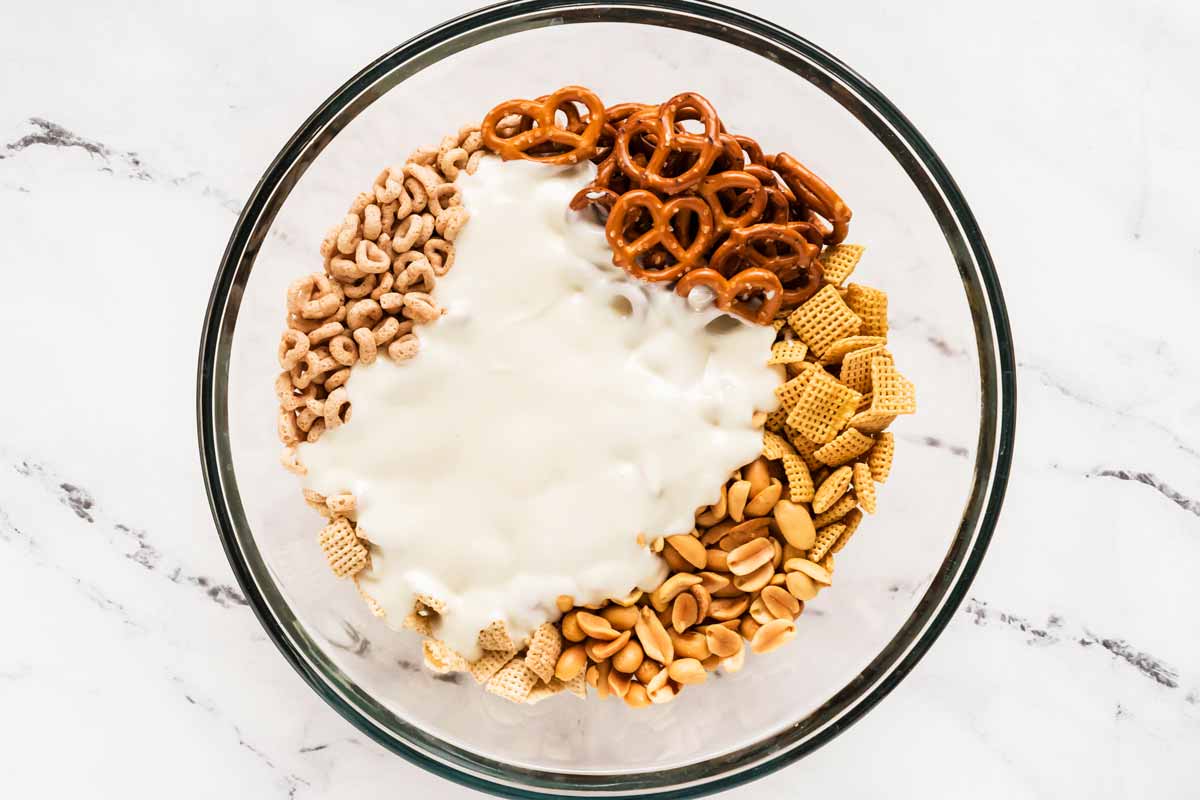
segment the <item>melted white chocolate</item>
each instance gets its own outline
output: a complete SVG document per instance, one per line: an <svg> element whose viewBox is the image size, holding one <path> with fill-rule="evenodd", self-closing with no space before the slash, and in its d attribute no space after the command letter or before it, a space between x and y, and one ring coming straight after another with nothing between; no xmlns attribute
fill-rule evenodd
<svg viewBox="0 0 1200 800"><path fill-rule="evenodd" d="M694 308L662 286L637 281L614 267L602 230L566 211L569 200L595 173L591 163L565 168L488 157L474 175L458 179L471 217L456 243L456 264L437 284L435 297L448 311L438 322L420 327L421 352L411 361L355 366L348 389L353 406L351 422L300 448L308 487L327 494L350 490L357 497L359 531L372 542L372 568L360 576L366 590L383 605L395 625L411 610L414 593L425 593L446 601L436 635L470 658L477 656L476 634L491 621L502 618L515 638L558 616L554 600L565 593L582 604L657 586L666 572L663 562L636 539L692 531L695 509L715 501L728 474L760 453L761 431L750 425L754 410L773 410L780 374L766 365L774 331Z"/></svg>

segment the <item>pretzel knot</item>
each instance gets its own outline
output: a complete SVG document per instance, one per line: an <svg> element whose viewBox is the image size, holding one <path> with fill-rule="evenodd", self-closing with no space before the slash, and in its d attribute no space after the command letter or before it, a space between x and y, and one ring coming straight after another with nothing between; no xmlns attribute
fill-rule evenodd
<svg viewBox="0 0 1200 800"><path fill-rule="evenodd" d="M726 240L711 256L710 266L725 275L731 275L744 266L756 267L766 269L778 275L781 281L787 281L806 269L814 260L819 248L807 241L794 224L762 223L732 230Z"/></svg>
<svg viewBox="0 0 1200 800"><path fill-rule="evenodd" d="M852 214L840 197L828 184L789 154L781 153L768 158L769 166L780 175L795 197L809 212L814 212L830 225L823 238L826 244L837 244L844 240ZM810 219L810 223L819 224L818 220Z"/></svg>
<svg viewBox="0 0 1200 800"><path fill-rule="evenodd" d="M720 234L758 222L766 209L768 198L767 190L755 176L747 172L732 170L705 177L699 184L698 191L708 204L713 214L716 231Z"/></svg>
<svg viewBox="0 0 1200 800"><path fill-rule="evenodd" d="M700 268L687 273L676 283L675 292L686 299L693 289L704 287L712 291L716 307L723 311L735 313L756 324L769 325L783 303L783 290L778 276L769 270L758 268L748 268L728 279L713 268Z"/></svg>
<svg viewBox="0 0 1200 800"><path fill-rule="evenodd" d="M482 142L505 160L526 159L553 165L570 165L592 158L596 151L596 145L605 123L605 109L599 98L588 89L577 86L568 86L535 101L516 99L499 104L486 115L481 126ZM501 121L514 115L522 120L514 132L509 124L501 125ZM566 123L560 124L556 117L561 111ZM586 110L586 118L575 105L581 104Z"/></svg>
<svg viewBox="0 0 1200 800"><path fill-rule="evenodd" d="M640 186L670 195L675 195L698 184L709 172L714 162L724 151L726 142L722 139L721 124L714 108L705 98L693 93L682 93L655 109L634 112L616 133L613 150L621 170ZM686 120L698 120L703 127L703 133L691 133L676 122ZM643 164L635 156L635 144L640 141L651 148L647 159Z"/></svg>
<svg viewBox="0 0 1200 800"><path fill-rule="evenodd" d="M687 196L663 202L652 192L639 189L622 194L613 204L606 225L606 235L614 255L614 263L624 268L634 277L653 282L671 281L700 266L714 236L713 215L708 205L701 197Z"/></svg>

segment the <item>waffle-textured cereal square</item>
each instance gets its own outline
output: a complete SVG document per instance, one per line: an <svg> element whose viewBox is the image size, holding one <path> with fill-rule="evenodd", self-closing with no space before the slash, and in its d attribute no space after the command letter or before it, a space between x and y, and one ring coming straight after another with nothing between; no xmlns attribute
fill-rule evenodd
<svg viewBox="0 0 1200 800"><path fill-rule="evenodd" d="M819 358L835 341L859 334L862 321L845 303L834 286L826 285L812 297L797 308L788 318L789 324Z"/></svg>
<svg viewBox="0 0 1200 800"><path fill-rule="evenodd" d="M816 450L813 455L816 459L829 466L839 466L849 462L871 449L874 444L874 439L853 428L848 428L838 435L835 439Z"/></svg>
<svg viewBox="0 0 1200 800"><path fill-rule="evenodd" d="M787 423L812 442L822 444L832 441L855 413L861 394L842 384L830 374L815 371L802 390L794 408L789 413Z"/></svg>
<svg viewBox="0 0 1200 800"><path fill-rule="evenodd" d="M863 321L860 333L867 336L886 337L888 332L887 303L887 295L883 291L863 285L851 283L847 288L845 302Z"/></svg>
<svg viewBox="0 0 1200 800"><path fill-rule="evenodd" d="M832 284L840 284L853 273L865 250L864 245L848 244L838 244L827 248L820 254L819 259L824 275L824 280Z"/></svg>
<svg viewBox="0 0 1200 800"><path fill-rule="evenodd" d="M797 454L784 454L782 461L788 486L789 500L794 503L804 503L811 502L815 494L815 488L812 477L806 464L801 456Z"/></svg>
<svg viewBox="0 0 1200 800"><path fill-rule="evenodd" d="M840 379L844 384L864 394L870 392L872 388L871 377L871 368L872 360L876 357L883 357L889 360L893 357L881 343L847 353L842 360Z"/></svg>
<svg viewBox="0 0 1200 800"><path fill-rule="evenodd" d="M337 518L329 525L322 529L319 535L320 546L326 557L330 568L336 577L343 578L355 575L367 566L369 554L367 548L360 542L350 521L345 518Z"/></svg>
<svg viewBox="0 0 1200 800"><path fill-rule="evenodd" d="M867 463L870 468L874 480L879 483L885 483L890 474L894 452L894 434L885 431L877 436L875 444L867 456Z"/></svg>

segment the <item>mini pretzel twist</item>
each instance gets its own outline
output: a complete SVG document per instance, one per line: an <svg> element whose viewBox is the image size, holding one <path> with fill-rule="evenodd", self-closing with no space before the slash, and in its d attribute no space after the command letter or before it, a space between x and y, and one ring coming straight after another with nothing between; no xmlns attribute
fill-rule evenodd
<svg viewBox="0 0 1200 800"><path fill-rule="evenodd" d="M675 292L685 298L697 287L705 287L712 291L717 308L737 314L750 321L760 325L769 325L781 307L783 290L778 276L769 270L758 268L749 268L728 279L715 269L703 268L688 272L676 283Z"/></svg>
<svg viewBox="0 0 1200 800"><path fill-rule="evenodd" d="M614 152L621 169L639 185L669 195L675 195L694 186L704 178L723 149L720 121L712 104L696 93L683 93L672 98L652 112L648 110L633 113L618 132L615 139ZM640 163L634 156L631 144L636 137L645 137L654 147L646 163ZM677 125L676 121L691 117L701 122L704 129L702 133L691 133ZM668 175L669 159L690 157L692 161L675 175Z"/></svg>
<svg viewBox="0 0 1200 800"><path fill-rule="evenodd" d="M700 265L713 237L713 221L711 209L703 199L693 196L678 197L664 203L652 192L644 190L633 190L620 196L613 206L606 224L606 235L614 254L614 263L626 269L631 275L645 280L657 282L673 280ZM644 259L657 247L661 247L674 258L674 263L658 269L648 269ZM649 229L632 236L628 228L634 210L646 211L650 218ZM679 238L693 215L698 223L690 244L685 246Z"/></svg>
<svg viewBox="0 0 1200 800"><path fill-rule="evenodd" d="M556 165L574 164L592 157L606 119L604 105L593 92L581 86L567 86L539 100L512 100L499 104L486 115L481 125L482 142L506 160L525 159ZM520 118L514 130L511 123L504 125L514 114ZM561 125L556 118L560 112L567 118L566 126ZM580 114L575 104L580 104L587 110L586 118Z"/></svg>

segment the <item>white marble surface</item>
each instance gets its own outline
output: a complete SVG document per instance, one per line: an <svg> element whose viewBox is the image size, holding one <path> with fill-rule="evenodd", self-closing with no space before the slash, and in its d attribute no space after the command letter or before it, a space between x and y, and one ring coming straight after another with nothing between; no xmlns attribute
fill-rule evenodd
<svg viewBox="0 0 1200 800"><path fill-rule="evenodd" d="M213 273L237 212L261 171L302 118L366 60L470 3L236 3L225 0L188 9L174 4L7 4L0 31L0 257L6 289L0 299L12 372L0 396L0 600L7 610L0 656L0 794L17 797L468 797L474 794L423 773L365 739L314 696L277 654L234 586L209 516L195 452L193 355ZM1005 513L982 571L957 618L914 672L866 719L810 759L728 796L794 797L802 790L843 797L1195 797L1200 781L1200 400L1200 362L1187 338L1200 302L1198 212L1200 16L1191 2L900 4L863 0L823 7L764 1L738 4L797 30L851 63L896 102L943 156L978 216L1000 269L1016 336L1021 394L1018 445Z"/></svg>

